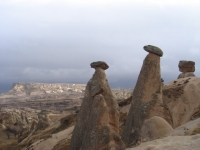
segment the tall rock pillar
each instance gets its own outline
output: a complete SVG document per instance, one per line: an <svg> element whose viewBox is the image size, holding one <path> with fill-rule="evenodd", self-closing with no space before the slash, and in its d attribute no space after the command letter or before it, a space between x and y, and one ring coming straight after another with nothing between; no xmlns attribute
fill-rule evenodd
<svg viewBox="0 0 200 150"><path fill-rule="evenodd" d="M162 104L162 85L160 71L160 58L163 54L162 50L159 48L154 46L149 45L145 46L144 45L144 50L148 52L150 52L149 53L144 60L143 63L136 85L133 92L131 108L130 108L126 123L122 134L122 139L125 143L127 147L132 146L130 145L135 145L140 141L141 128L143 124L145 119L148 119L156 115L158 115L162 116L163 114L163 108L159 106Z"/></svg>
<svg viewBox="0 0 200 150"><path fill-rule="evenodd" d="M99 61L91 63L91 67L95 69L95 72L93 76L89 81L86 87L84 98L78 115L75 127L73 133L70 146L70 150L125 150L125 145L122 141L119 135L119 116L118 105L112 93L107 81L105 71L109 66L105 62Z"/></svg>

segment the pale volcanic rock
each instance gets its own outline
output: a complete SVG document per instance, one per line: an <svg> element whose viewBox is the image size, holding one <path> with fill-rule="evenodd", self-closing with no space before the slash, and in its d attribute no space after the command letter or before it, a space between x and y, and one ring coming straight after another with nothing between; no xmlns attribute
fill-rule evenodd
<svg viewBox="0 0 200 150"><path fill-rule="evenodd" d="M161 107L162 103L162 85L160 73L160 56L162 56L162 51L153 46L144 47L145 50L149 52L149 53L144 60L136 85L133 92L132 98L132 102L124 129L122 134L122 138L126 145L126 146L135 145L140 141L141 137L140 138L141 130L142 126L144 122L144 120L148 119L154 116L159 116L163 117L163 108ZM158 51L154 51L155 48Z"/></svg>
<svg viewBox="0 0 200 150"><path fill-rule="evenodd" d="M188 135L186 136L191 135L193 135L199 133L200 133L200 118L197 119L189 122L187 122L187 123L180 126L176 128L171 132L168 134L166 135L169 136L183 136Z"/></svg>
<svg viewBox="0 0 200 150"><path fill-rule="evenodd" d="M142 139L148 140L152 140L157 138L162 137L173 131L173 129L169 123L167 121L160 117L156 116L153 117L149 119L145 120L141 130L141 133Z"/></svg>
<svg viewBox="0 0 200 150"><path fill-rule="evenodd" d="M200 117L200 78L194 77L186 77L188 78L183 78L172 81L167 84L163 87L163 101L165 110L165 114L168 114L168 119L167 121L171 124L173 128L175 128L188 122L195 119Z"/></svg>
<svg viewBox="0 0 200 150"><path fill-rule="evenodd" d="M129 98L132 94L133 89L112 89L112 92L115 97L116 97L117 101L123 101L125 99Z"/></svg>
<svg viewBox="0 0 200 150"><path fill-rule="evenodd" d="M50 150L54 149L54 147L57 143L58 145L58 142L64 139L69 139L71 135L74 128L74 126L72 126L62 131L55 134L52 134L51 137L50 137L47 139L41 139L35 142L25 149L30 150Z"/></svg>
<svg viewBox="0 0 200 150"><path fill-rule="evenodd" d="M191 77L195 77L195 74L192 72L184 72L186 73L181 73L178 77L178 79L182 78Z"/></svg>
<svg viewBox="0 0 200 150"><path fill-rule="evenodd" d="M178 77L178 79L188 77L195 77L195 73L194 75L195 69L195 62L191 61L181 60L179 63L178 68L179 66L179 71L182 72Z"/></svg>
<svg viewBox="0 0 200 150"><path fill-rule="evenodd" d="M196 134L198 135L188 136L170 136L162 138L147 142L142 143L137 147L132 148L128 148L125 150L199 150L200 146L200 134Z"/></svg>
<svg viewBox="0 0 200 150"><path fill-rule="evenodd" d="M99 150L106 149L121 150L125 149L125 146L121 139L119 135L119 116L118 105L114 97L108 84L104 70L100 65L99 67L95 67L95 72L93 76L89 81L86 87L85 94L80 110L77 116L76 124L73 133L70 146L70 150ZM94 64L96 63L91 63Z"/></svg>

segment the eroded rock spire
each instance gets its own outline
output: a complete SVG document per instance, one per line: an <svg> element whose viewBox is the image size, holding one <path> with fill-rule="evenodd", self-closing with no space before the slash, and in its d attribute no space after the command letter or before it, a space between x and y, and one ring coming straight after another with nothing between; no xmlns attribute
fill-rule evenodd
<svg viewBox="0 0 200 150"><path fill-rule="evenodd" d="M125 143L128 148L132 145L136 145L141 139L141 128L144 122L144 120L160 114L162 116L163 112L163 108L159 106L162 104L162 85L160 73L160 58L163 54L162 50L159 48L154 46L149 45L145 46L144 45L144 50L148 52L150 52L149 53L144 60L143 63L136 85L133 92L131 108L130 108L126 123L122 134L122 139Z"/></svg>
<svg viewBox="0 0 200 150"><path fill-rule="evenodd" d="M89 81L86 87L84 98L81 106L79 114L78 113L76 124L73 133L70 146L70 150L101 150L105 149L112 150L125 150L125 145L122 141L119 135L119 116L118 105L112 93L107 81L105 71L109 66L105 62L99 61L91 63L91 67L95 69L95 72L93 76Z"/></svg>

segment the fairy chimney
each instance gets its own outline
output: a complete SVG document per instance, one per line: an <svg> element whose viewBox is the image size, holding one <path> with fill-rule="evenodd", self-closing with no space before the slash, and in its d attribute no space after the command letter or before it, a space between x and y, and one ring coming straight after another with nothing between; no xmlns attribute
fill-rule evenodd
<svg viewBox="0 0 200 150"><path fill-rule="evenodd" d="M157 47L150 45L146 45L148 46L144 46L144 50L148 52L150 52L149 53L144 60L143 63L136 85L133 91L131 107L129 111L129 112L125 126L122 135L122 139L128 148L129 147L136 144L141 142L141 130L143 123L144 125L144 120L148 119L154 116L159 116L163 117L163 108L161 107L162 103L162 85L160 71L160 57L162 57L163 53L161 49Z"/></svg>
<svg viewBox="0 0 200 150"><path fill-rule="evenodd" d="M76 123L73 133L70 146L70 150L100 150L104 149L115 150L125 150L125 145L122 141L119 135L119 116L118 105L112 93L107 80L106 75L104 70L108 69L109 67L105 62L99 61L91 63L91 68L95 68L95 72L92 78L88 81L85 92L84 98L79 112L77 116Z"/></svg>

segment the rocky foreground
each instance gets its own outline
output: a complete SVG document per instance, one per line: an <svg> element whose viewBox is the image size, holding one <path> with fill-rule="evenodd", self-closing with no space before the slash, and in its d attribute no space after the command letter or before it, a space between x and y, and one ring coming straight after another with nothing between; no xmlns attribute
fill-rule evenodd
<svg viewBox="0 0 200 150"><path fill-rule="evenodd" d="M133 148L127 148L127 150L199 150L200 146L200 134L196 134L198 135L188 136L181 136L165 137L160 139L156 139L156 140L144 143L143 143L137 147Z"/></svg>
<svg viewBox="0 0 200 150"><path fill-rule="evenodd" d="M17 150L52 150L64 150L69 149L70 141L76 120L76 116L79 111L79 109L82 99L76 99L75 98L70 100L65 99L43 100L42 99L36 100L26 100L26 105L20 106L21 102L16 103L11 106L5 104L1 104L0 119L0 149L5 150L14 148ZM163 90L162 93L164 105L160 106L165 108L165 114L167 114L166 121L160 117L156 117L145 120L144 124L142 127L142 140L137 143L137 147L128 148L126 149L157 150L176 150L190 150L188 149L198 150L199 146L200 120L200 93L199 89L200 82L200 78L194 77L188 77L174 80L163 86ZM131 97L122 99L118 103L120 110L120 135L122 132L130 107ZM116 94L120 95L116 90L112 90ZM37 105L36 109L30 107ZM68 100L74 103L67 103ZM58 108L54 110L54 106ZM124 91L120 92L124 94Z"/></svg>

